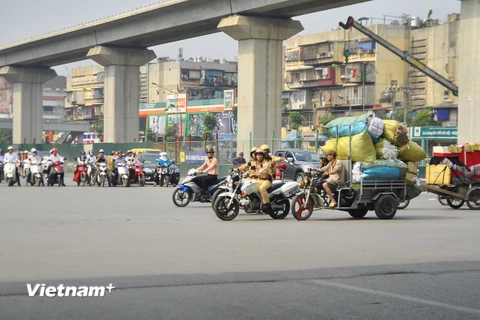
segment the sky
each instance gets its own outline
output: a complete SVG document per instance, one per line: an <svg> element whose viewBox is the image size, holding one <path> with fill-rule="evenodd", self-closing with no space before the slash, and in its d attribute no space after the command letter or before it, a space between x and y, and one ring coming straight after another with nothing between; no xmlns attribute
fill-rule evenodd
<svg viewBox="0 0 480 320"><path fill-rule="evenodd" d="M79 1L65 0L4 0L0 5L0 20L4 31L0 33L0 45L6 44L102 18L131 10L158 2L154 0L121 1L115 0L83 0ZM374 0L369 2L312 14L294 18L301 21L305 29L300 35L329 31L333 28L338 26L338 22L344 21L351 15L356 18L365 17L383 19L384 15L399 16L403 13L426 18L430 9L434 10L431 18L445 21L449 13L460 13L460 1L450 0ZM170 56L172 58L176 56L178 48L183 48L185 58L200 56L207 58L225 58L230 61L234 60L238 52L237 42L222 33L210 35L163 45L152 47L158 57ZM82 66L95 65L94 61L87 60L54 68L59 75L67 75L72 68ZM381 20L375 20L378 24Z"/></svg>

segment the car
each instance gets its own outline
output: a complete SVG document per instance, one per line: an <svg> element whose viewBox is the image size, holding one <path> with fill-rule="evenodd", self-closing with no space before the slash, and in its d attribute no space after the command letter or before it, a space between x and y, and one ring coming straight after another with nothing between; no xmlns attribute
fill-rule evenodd
<svg viewBox="0 0 480 320"><path fill-rule="evenodd" d="M163 151L159 149L141 148L135 148L130 150L136 154L141 154L145 153L150 154L154 154L154 153L158 155L158 154Z"/></svg>
<svg viewBox="0 0 480 320"><path fill-rule="evenodd" d="M143 166L147 182L154 182L154 176L157 165L156 164L159 157L159 153L150 153L144 152L146 153L140 153L136 156L139 162L143 163Z"/></svg>
<svg viewBox="0 0 480 320"><path fill-rule="evenodd" d="M284 180L291 180L299 182L303 181L305 174L309 168L321 168L320 159L320 155L313 152L296 149L283 149L275 152L275 156L279 157L283 157L287 159L284 163L287 163L287 168L284 172Z"/></svg>

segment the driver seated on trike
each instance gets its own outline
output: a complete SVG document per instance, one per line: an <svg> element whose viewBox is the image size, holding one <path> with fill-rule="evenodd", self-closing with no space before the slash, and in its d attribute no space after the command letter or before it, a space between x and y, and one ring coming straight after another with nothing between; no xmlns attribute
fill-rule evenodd
<svg viewBox="0 0 480 320"><path fill-rule="evenodd" d="M337 155L334 150L329 150L327 153L328 164L321 168L313 168L312 171L318 171L323 172L323 177L315 183L315 188L318 193L321 186L326 191L329 196L331 200L329 207L332 208L336 207L337 204L332 191L337 189L338 185L344 182L344 169L343 165L340 161L336 159Z"/></svg>

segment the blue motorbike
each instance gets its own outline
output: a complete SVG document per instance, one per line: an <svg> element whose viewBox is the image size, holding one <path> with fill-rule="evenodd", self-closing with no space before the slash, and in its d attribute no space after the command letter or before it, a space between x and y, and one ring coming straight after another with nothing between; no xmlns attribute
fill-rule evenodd
<svg viewBox="0 0 480 320"><path fill-rule="evenodd" d="M178 207L185 207L192 202L208 203L212 202L212 199L217 190L228 190L228 186L226 184L227 180L227 176L220 178L211 186L206 190L202 189L198 184L197 170L191 169L188 173L188 175L176 189L172 196L173 203Z"/></svg>

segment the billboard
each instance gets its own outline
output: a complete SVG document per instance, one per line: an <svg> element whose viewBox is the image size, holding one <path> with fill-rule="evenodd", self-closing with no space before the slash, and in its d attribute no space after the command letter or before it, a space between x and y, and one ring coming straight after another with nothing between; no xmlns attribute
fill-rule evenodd
<svg viewBox="0 0 480 320"><path fill-rule="evenodd" d="M185 131L186 115L184 114L179 113L176 113L172 114L168 114L168 119L167 126L177 126L178 130L177 131L177 135L179 136L183 136ZM176 111L175 109L172 110Z"/></svg>
<svg viewBox="0 0 480 320"><path fill-rule="evenodd" d="M156 136L162 136L165 134L166 126L166 116L164 115L149 115L148 120L148 126L147 130L150 130L156 134Z"/></svg>
<svg viewBox="0 0 480 320"><path fill-rule="evenodd" d="M182 94L172 95L168 95L167 98L166 105L168 114L169 113L177 113L177 112L181 113L185 113L187 109L187 101L188 99L187 94L183 93Z"/></svg>
<svg viewBox="0 0 480 320"><path fill-rule="evenodd" d="M235 90L233 89L231 90L225 90L224 93L224 107L225 111L232 111L235 104Z"/></svg>
<svg viewBox="0 0 480 320"><path fill-rule="evenodd" d="M205 115L205 113L191 113L193 114L188 114L187 132L187 135L198 136L202 136L204 132L203 127L203 119Z"/></svg>
<svg viewBox="0 0 480 320"><path fill-rule="evenodd" d="M224 111L226 112L217 113L213 113L217 118L217 126L215 130L214 129L214 133L223 134L232 134L230 133L236 134L237 132L237 124L236 120L235 113L230 111Z"/></svg>

